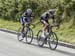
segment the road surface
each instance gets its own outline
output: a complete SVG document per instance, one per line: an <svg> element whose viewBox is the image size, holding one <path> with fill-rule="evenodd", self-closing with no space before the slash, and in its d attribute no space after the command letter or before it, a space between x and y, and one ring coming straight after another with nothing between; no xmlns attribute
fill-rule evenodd
<svg viewBox="0 0 75 56"><path fill-rule="evenodd" d="M75 49L73 49L61 46L58 46L57 49L53 51L54 50L50 50L47 46L42 48L43 47L38 47L35 39L34 41L33 39L33 43L31 45L27 44L24 42L20 42L17 40L17 36L13 34L8 33L0 31L0 56L75 56Z"/></svg>

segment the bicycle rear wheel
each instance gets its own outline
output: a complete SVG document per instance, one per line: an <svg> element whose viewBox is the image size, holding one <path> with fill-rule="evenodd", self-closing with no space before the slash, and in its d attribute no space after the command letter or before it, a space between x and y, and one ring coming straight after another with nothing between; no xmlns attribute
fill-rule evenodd
<svg viewBox="0 0 75 56"><path fill-rule="evenodd" d="M31 44L31 43L33 39L33 33L32 29L29 28L27 32L26 33L26 43Z"/></svg>
<svg viewBox="0 0 75 56"><path fill-rule="evenodd" d="M52 32L49 36L48 39L48 43L51 50L55 50L58 44L58 39L56 33Z"/></svg>
<svg viewBox="0 0 75 56"><path fill-rule="evenodd" d="M44 38L40 35L42 35L42 30L40 30L37 35L37 41L39 46L42 47L44 44Z"/></svg>

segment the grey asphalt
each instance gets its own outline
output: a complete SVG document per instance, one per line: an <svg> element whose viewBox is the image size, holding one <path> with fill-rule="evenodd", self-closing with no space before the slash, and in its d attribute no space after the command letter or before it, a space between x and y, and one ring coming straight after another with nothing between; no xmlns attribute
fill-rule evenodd
<svg viewBox="0 0 75 56"><path fill-rule="evenodd" d="M0 31L0 56L75 56L75 49L73 49L61 46L58 46L56 50L50 50L46 44L43 48L37 46L37 44L36 40L33 40L32 44L31 45L27 44L24 42L20 42L17 40L17 36L13 34Z"/></svg>

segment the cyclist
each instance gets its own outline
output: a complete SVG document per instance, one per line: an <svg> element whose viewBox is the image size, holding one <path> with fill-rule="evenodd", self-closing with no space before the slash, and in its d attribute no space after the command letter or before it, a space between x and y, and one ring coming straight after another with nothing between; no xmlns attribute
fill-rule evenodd
<svg viewBox="0 0 75 56"><path fill-rule="evenodd" d="M53 19L53 22L55 22L54 14L55 10L53 9L51 9L41 15L41 19L40 20L41 22L44 26L42 31L43 33L42 32L42 37L45 37L45 33L47 36L49 34L48 31L48 26L49 24L48 19L51 18Z"/></svg>
<svg viewBox="0 0 75 56"><path fill-rule="evenodd" d="M26 10L22 15L20 19L21 25L21 33L23 33L24 29L24 25L29 26L32 19L33 19L32 16L32 8L31 10L30 8Z"/></svg>

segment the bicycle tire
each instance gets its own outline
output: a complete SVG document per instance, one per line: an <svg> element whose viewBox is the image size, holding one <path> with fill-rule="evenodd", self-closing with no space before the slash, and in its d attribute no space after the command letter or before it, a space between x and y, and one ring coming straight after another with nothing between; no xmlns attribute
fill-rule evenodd
<svg viewBox="0 0 75 56"><path fill-rule="evenodd" d="M27 44L31 44L31 43L33 39L33 33L32 29L29 28L29 29L26 34L26 42ZM29 35L27 34L30 33ZM30 42L29 40L30 38Z"/></svg>
<svg viewBox="0 0 75 56"><path fill-rule="evenodd" d="M41 32L42 34L42 30L39 30L37 34L37 40L38 46L43 47L44 43L44 39L42 40L42 38L40 34ZM43 42L40 43L41 40Z"/></svg>
<svg viewBox="0 0 75 56"><path fill-rule="evenodd" d="M53 32L50 34L50 38L48 37L48 43L51 50L55 50L57 48L57 45L58 45L58 39L56 33ZM51 42L52 40L53 39L53 41L54 41L54 39L53 39L55 35L55 40L56 40L56 42ZM53 48L53 46L51 44L55 44L55 47ZM51 37L52 35L53 37ZM51 39L52 38L52 39Z"/></svg>

